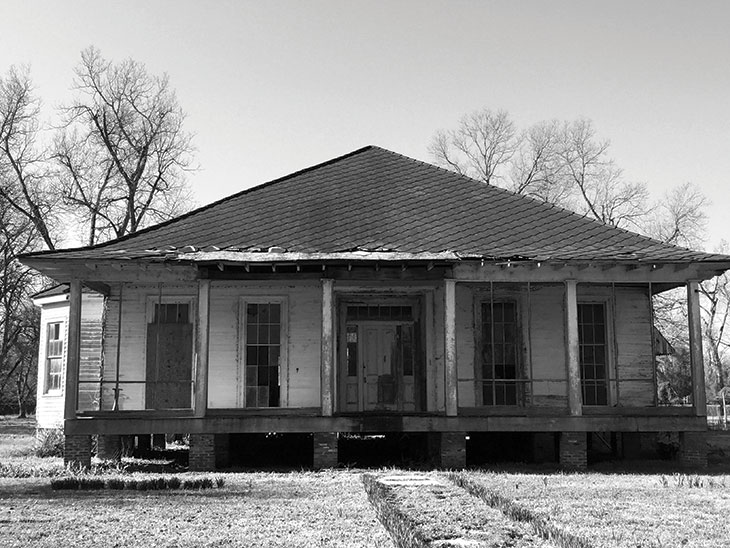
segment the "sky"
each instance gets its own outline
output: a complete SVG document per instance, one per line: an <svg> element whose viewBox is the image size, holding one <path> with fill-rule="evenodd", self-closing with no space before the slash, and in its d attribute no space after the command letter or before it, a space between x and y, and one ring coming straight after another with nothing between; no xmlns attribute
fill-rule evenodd
<svg viewBox="0 0 730 548"><path fill-rule="evenodd" d="M447 1L215 1L163 0L87 1L3 0L0 4L0 75L12 65L28 64L49 121L56 106L69 99L73 71L83 49L94 44L105 58L117 61L132 57L154 74L167 73L187 116L186 129L194 134L199 169L189 177L198 206L371 144L429 162L428 146L436 130L454 128L462 115L483 108L506 109L521 128L541 120L591 118L601 138L611 140L610 152L628 180L646 183L656 200L669 189L689 181L700 187L710 201L707 250L730 234L730 1L701 1Z"/></svg>

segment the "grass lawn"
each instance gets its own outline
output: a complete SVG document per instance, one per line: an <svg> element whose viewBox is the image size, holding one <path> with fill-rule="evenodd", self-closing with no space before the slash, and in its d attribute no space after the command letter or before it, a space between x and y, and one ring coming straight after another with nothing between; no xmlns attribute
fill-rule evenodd
<svg viewBox="0 0 730 548"><path fill-rule="evenodd" d="M224 473L225 486L220 489L167 491L52 491L49 479L66 473L61 459L33 457L33 422L0 417L0 545L4 548L27 547L179 547L194 546L395 548L367 499L359 470L277 473ZM539 470L530 474L523 470L505 472L465 471L463 476L515 506L580 539L590 548L730 548L730 475L689 476L672 473L602 473L568 474ZM451 499L435 497L433 505L449 504ZM432 515L439 516L442 509L434 506ZM195 474L180 474L181 480Z"/></svg>
<svg viewBox="0 0 730 548"><path fill-rule="evenodd" d="M713 548L730 547L730 475L700 476L645 474L603 474L597 473L575 474L543 474L466 472L466 476L523 507L547 517L549 522L585 539L595 548ZM689 487L689 480L703 485Z"/></svg>
<svg viewBox="0 0 730 548"><path fill-rule="evenodd" d="M89 491L51 491L48 479L0 479L0 546L6 548L31 546L40 548L61 546L92 547L244 546L249 547L393 547L389 537L376 518L369 504L358 475L344 471L315 473L263 473L225 474L226 487L211 490L170 492Z"/></svg>

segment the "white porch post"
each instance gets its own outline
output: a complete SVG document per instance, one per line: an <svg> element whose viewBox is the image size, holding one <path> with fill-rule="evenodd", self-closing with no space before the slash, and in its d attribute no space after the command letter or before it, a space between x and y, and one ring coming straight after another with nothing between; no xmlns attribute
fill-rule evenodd
<svg viewBox="0 0 730 548"><path fill-rule="evenodd" d="M67 337L67 352L65 386L64 419L73 419L76 415L78 399L78 385L80 353L81 312L82 300L82 288L80 280L72 280L70 283L69 306L70 304Z"/></svg>
<svg viewBox="0 0 730 548"><path fill-rule="evenodd" d="M570 415L577 416L582 415L581 376L579 352L580 354L578 327L577 280L565 280L565 329L567 384L568 407Z"/></svg>
<svg viewBox="0 0 730 548"><path fill-rule="evenodd" d="M444 345L445 379L445 407L447 416L457 416L458 412L458 376L456 354L456 332L455 317L456 305L455 280L451 279L445 279L444 306L444 324L445 328Z"/></svg>
<svg viewBox="0 0 730 548"><path fill-rule="evenodd" d="M702 333L699 297L699 282L694 280L687 283L687 297L688 313L689 335L693 401L693 408L696 416L706 416L706 404L705 383L702 342Z"/></svg>
<svg viewBox="0 0 730 548"><path fill-rule="evenodd" d="M334 399L333 395L334 385L334 279L322 279L322 326L321 349L321 412L323 416L332 416L334 408Z"/></svg>
<svg viewBox="0 0 730 548"><path fill-rule="evenodd" d="M194 417L204 417L207 411L208 397L209 329L210 293L210 280L200 280L198 286L197 320L196 343L196 364L194 384Z"/></svg>

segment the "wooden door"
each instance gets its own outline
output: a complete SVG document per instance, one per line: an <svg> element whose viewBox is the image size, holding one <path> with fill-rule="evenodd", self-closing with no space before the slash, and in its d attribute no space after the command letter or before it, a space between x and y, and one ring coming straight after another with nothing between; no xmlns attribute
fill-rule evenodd
<svg viewBox="0 0 730 548"><path fill-rule="evenodd" d="M396 340L395 333L395 326L388 324L372 324L363 326L363 340L362 344L363 352L363 362L364 402L363 407L365 411L378 410L395 410L397 406L397 373L394 369L393 357L395 353Z"/></svg>

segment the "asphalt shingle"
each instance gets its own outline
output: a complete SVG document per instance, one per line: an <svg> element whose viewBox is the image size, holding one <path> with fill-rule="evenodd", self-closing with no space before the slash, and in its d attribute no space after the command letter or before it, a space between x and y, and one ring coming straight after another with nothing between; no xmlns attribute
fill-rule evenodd
<svg viewBox="0 0 730 548"><path fill-rule="evenodd" d="M246 250L280 247L289 252L308 253L333 253L364 249L383 249L408 253L437 253L449 251L465 257L577 261L637 261L678 262L728 260L725 256L708 254L664 244L625 230L613 228L566 210L530 199L374 146L369 146L330 161L239 193L167 222L123 238L92 247L38 253L31 256L50 260L132 258L150 255L150 251L177 249L192 245L195 249Z"/></svg>

